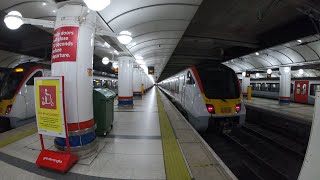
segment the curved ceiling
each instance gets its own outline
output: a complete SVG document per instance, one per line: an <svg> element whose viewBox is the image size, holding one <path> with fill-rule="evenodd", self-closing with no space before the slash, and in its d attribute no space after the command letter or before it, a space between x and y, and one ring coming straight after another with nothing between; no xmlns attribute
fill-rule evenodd
<svg viewBox="0 0 320 180"><path fill-rule="evenodd" d="M231 68L235 71L239 73L239 72L250 71L257 71L262 70L273 69L277 68L281 66L303 66L311 64L316 64L320 63L320 35L315 35L304 38L298 40L300 41L293 41L273 47L263 50L244 56L227 61L222 63ZM312 72L308 73L312 75Z"/></svg>
<svg viewBox="0 0 320 180"><path fill-rule="evenodd" d="M159 77L162 71L172 54L193 17L202 1L203 0L152 0L154 1L146 0L132 0L128 1L124 0L111 1L113 2L107 8L99 12L100 15L115 33L119 33L121 31L126 30L132 33L133 39L131 43L127 47L130 52L133 56L139 55L143 57L147 66L155 66L155 80Z"/></svg>

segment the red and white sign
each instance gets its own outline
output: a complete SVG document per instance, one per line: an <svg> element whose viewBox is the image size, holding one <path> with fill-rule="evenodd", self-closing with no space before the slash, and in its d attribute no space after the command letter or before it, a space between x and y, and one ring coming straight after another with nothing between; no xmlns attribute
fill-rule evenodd
<svg viewBox="0 0 320 180"><path fill-rule="evenodd" d="M61 27L54 30L54 35L52 51L52 56L51 61L52 63L59 62L72 61L76 61L77 50L78 32L79 27L71 26L64 26L66 27Z"/></svg>
<svg viewBox="0 0 320 180"><path fill-rule="evenodd" d="M57 108L56 103L56 86L45 86L41 85L39 86L40 104L40 108L51 109L55 109Z"/></svg>

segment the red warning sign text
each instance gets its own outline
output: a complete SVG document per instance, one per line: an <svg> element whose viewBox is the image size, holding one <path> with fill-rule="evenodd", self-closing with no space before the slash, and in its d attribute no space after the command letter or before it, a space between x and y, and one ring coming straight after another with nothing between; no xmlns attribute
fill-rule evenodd
<svg viewBox="0 0 320 180"><path fill-rule="evenodd" d="M61 27L54 30L54 34L52 52L52 57L51 59L52 63L58 62L71 61L76 61L77 46L78 34L78 27L71 26L67 26L65 27Z"/></svg>

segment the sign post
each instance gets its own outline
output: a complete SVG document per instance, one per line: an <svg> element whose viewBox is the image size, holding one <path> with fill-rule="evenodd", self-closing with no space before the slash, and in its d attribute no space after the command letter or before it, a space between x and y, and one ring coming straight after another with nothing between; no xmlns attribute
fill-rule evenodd
<svg viewBox="0 0 320 180"><path fill-rule="evenodd" d="M65 113L64 96L64 77L36 77L35 80L35 103L36 115L38 131L40 138L42 149L40 153L36 162L37 166L40 167L48 168L64 172L67 172L78 159L78 156L74 155L70 153L70 148L68 136L68 132ZM67 147L67 152L58 152L45 149L42 135L52 136L65 138Z"/></svg>

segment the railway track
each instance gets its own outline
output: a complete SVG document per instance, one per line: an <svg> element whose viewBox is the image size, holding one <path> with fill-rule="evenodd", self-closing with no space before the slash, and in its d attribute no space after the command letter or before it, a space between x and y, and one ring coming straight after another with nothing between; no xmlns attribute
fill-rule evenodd
<svg viewBox="0 0 320 180"><path fill-rule="evenodd" d="M306 147L304 143L297 141L293 136L290 140L290 136L286 136L276 132L282 130L273 131L266 127L257 125L258 124L247 123L241 128L236 128L230 133L226 133L222 135L212 131L208 131L201 135L204 139L224 162L239 180L296 180L299 174L303 161Z"/></svg>

